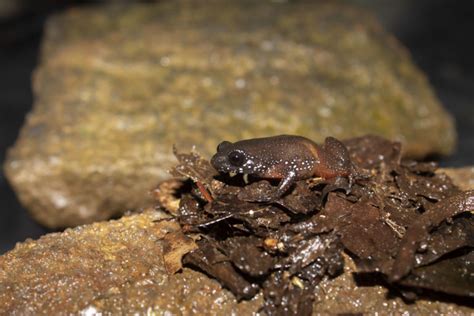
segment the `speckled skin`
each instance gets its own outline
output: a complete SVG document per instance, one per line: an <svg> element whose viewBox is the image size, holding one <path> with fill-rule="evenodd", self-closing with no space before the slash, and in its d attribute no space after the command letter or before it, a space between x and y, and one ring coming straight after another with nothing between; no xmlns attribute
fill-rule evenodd
<svg viewBox="0 0 474 316"><path fill-rule="evenodd" d="M248 174L261 178L274 179L282 179L274 196L279 197L285 193L295 181L317 176L327 179L340 176L349 176L351 171L351 165L349 154L345 146L339 141L332 137L327 137L323 146L319 145L304 137L288 135L280 135L271 137L244 140L233 143L225 141L219 144L217 152L211 159L211 163L215 169L221 172Z"/></svg>

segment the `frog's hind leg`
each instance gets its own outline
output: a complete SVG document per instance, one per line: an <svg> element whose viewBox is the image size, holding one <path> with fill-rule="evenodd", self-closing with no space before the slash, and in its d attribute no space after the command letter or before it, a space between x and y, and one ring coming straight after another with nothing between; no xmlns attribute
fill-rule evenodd
<svg viewBox="0 0 474 316"><path fill-rule="evenodd" d="M323 154L327 156L326 160L331 168L340 175L344 176L349 174L352 166L349 152L345 145L334 137L327 137L323 146L324 147Z"/></svg>

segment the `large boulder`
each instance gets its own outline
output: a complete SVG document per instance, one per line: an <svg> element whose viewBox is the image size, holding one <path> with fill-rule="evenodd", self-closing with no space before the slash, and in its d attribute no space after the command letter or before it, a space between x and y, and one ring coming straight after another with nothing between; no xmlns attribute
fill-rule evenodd
<svg viewBox="0 0 474 316"><path fill-rule="evenodd" d="M215 1L203 3L196 1L164 1L157 4L79 8L71 9L54 17L47 23L40 64L34 76L35 105L6 161L5 171L21 201L39 222L48 227L65 227L109 218L127 209L146 206L147 192L156 182L167 177L167 169L175 162L171 152L172 143L187 149L194 145L205 155L210 155L219 141L283 133L304 135L320 142L327 134L342 138L372 133L404 141L407 156L420 157L433 153L448 154L453 150L455 135L453 121L440 105L423 74L413 64L407 51L390 35L385 32L370 14L350 6L327 2L313 4L267 1Z"/></svg>

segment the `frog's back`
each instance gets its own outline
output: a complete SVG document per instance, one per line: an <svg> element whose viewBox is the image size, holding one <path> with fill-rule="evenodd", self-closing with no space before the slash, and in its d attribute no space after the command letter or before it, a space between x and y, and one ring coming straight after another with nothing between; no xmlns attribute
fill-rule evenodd
<svg viewBox="0 0 474 316"><path fill-rule="evenodd" d="M290 135L279 135L270 137L256 138L234 142L234 147L245 149L246 152L255 155L278 158L278 160L288 158L284 156L292 156L312 148L316 148L317 145L312 141L302 136Z"/></svg>

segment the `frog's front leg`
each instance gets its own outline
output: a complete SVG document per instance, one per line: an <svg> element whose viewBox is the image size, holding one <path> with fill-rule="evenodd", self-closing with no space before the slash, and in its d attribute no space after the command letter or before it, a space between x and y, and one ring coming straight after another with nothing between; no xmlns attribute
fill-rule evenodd
<svg viewBox="0 0 474 316"><path fill-rule="evenodd" d="M296 178L296 174L297 175L295 171L289 171L286 175L280 182L278 187L274 194L278 198L284 195L290 188L295 182Z"/></svg>
<svg viewBox="0 0 474 316"><path fill-rule="evenodd" d="M295 171L289 171L285 176L280 182L277 189L269 195L260 197L257 202L272 202L278 199L284 195L291 187L295 182L296 178L297 175Z"/></svg>

